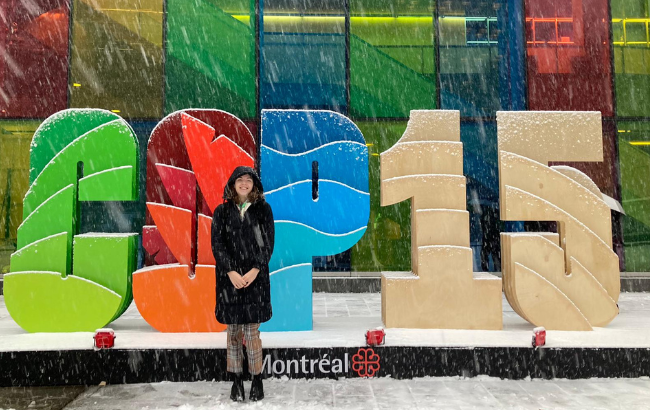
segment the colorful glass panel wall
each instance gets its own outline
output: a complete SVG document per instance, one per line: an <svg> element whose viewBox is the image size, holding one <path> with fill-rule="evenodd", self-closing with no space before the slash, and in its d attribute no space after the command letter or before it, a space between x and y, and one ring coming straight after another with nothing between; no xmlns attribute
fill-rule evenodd
<svg viewBox="0 0 650 410"><path fill-rule="evenodd" d="M0 118L44 118L67 107L69 7L69 0L35 0L27 2L19 0L3 0L0 4Z"/></svg>
<svg viewBox="0 0 650 410"><path fill-rule="evenodd" d="M251 0L167 0L167 38L165 54L166 59L165 74L165 114L187 108L208 108L224 110L244 119L256 119L255 2Z"/></svg>
<svg viewBox="0 0 650 410"><path fill-rule="evenodd" d="M600 111L604 117L611 117L613 113L612 83L610 61L609 17L607 0L525 0L528 91L528 110L581 110Z"/></svg>
<svg viewBox="0 0 650 410"><path fill-rule="evenodd" d="M9 269L9 257L16 249L17 229L22 221L23 211L23 199L29 187L29 153L32 137L41 121L23 121L1 120L0 125L0 250L0 274L7 273Z"/></svg>
<svg viewBox="0 0 650 410"><path fill-rule="evenodd" d="M618 131L619 158L621 171L621 187L622 205L626 213L623 219L623 229L626 270L632 272L650 272L650 185L648 181L650 174L650 122L618 121Z"/></svg>
<svg viewBox="0 0 650 410"><path fill-rule="evenodd" d="M460 0L453 0L439 3L438 8L440 87L441 108L460 110L462 116L477 117L494 116L496 111L502 108L500 95L509 85L508 77L500 76L500 62L504 64L508 61L500 55L499 43L505 22L503 13L498 12L504 7L503 2L468 2Z"/></svg>
<svg viewBox="0 0 650 410"><path fill-rule="evenodd" d="M461 141L463 145L463 172L466 178L467 209L470 214L470 244L473 251L474 271L500 271L500 241L499 232L504 231L503 224L499 219L498 180L497 134L495 121L476 121L461 122Z"/></svg>
<svg viewBox="0 0 650 410"><path fill-rule="evenodd" d="M262 26L260 30L261 57L260 62L260 100L262 108L296 108L329 109L343 113L347 113L346 80L345 24L344 0L311 0L303 2L297 2L290 0L262 0Z"/></svg>
<svg viewBox="0 0 650 410"><path fill-rule="evenodd" d="M407 121L388 121L384 122L364 121L355 121L357 125L363 134L369 149L369 181L370 203L370 216L366 233L352 249L351 254L351 269L355 271L409 271L411 267L410 253L411 245L411 232L410 228L411 208L408 200L392 206L382 207L380 201L380 176L379 155L393 146L401 137L407 125Z"/></svg>
<svg viewBox="0 0 650 410"><path fill-rule="evenodd" d="M73 11L72 51L70 85L70 107L81 107L102 108L113 111L126 118L159 118L162 114L162 25L163 17L162 0L74 0Z"/></svg>
<svg viewBox="0 0 650 410"><path fill-rule="evenodd" d="M611 7L614 59L615 65L616 101L617 115L624 117L641 117L650 116L650 12L648 2L640 0L611 0Z"/></svg>
<svg viewBox="0 0 650 410"><path fill-rule="evenodd" d="M379 3L367 0L355 0L350 2L350 106L350 115L354 118L368 118L393 117L408 118L410 109L431 109L436 107L436 90L433 9L433 2L421 2L405 3L394 0Z"/></svg>

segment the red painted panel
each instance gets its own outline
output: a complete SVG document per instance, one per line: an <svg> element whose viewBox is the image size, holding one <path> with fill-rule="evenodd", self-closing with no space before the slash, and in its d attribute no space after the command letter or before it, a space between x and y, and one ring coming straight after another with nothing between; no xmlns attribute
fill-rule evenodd
<svg viewBox="0 0 650 410"><path fill-rule="evenodd" d="M586 110L601 111L604 117L613 116L613 98L610 61L609 20L608 0L526 0L526 32L527 54L528 96L528 109L533 110Z"/></svg>
<svg viewBox="0 0 650 410"><path fill-rule="evenodd" d="M214 209L223 202L223 192L228 179L232 172L237 166L243 165L254 167L254 155L247 152L236 143L223 133L216 134L215 129L203 122L186 114L182 114L183 133L187 149L201 189L210 209ZM230 115L230 117L224 117L222 124L233 124L248 132L244 124L235 117ZM249 134L248 140L253 140L253 136Z"/></svg>
<svg viewBox="0 0 650 410"><path fill-rule="evenodd" d="M195 212L196 207L196 179L194 173L191 171L162 164L156 164L156 168L160 176L165 189L171 200L174 206Z"/></svg>
<svg viewBox="0 0 650 410"><path fill-rule="evenodd" d="M256 151L255 140L247 125L229 113L215 110L188 110L174 113L162 120L153 131L148 144L147 163L147 226L143 230L143 245L147 253L145 260L146 267L133 274L133 290L135 302L144 319L157 330L167 332L204 332L225 330L225 326L216 321L214 313L216 299L215 262L211 248L211 211L222 202L223 188L234 167L238 165L254 166ZM167 312L173 310L172 318Z"/></svg>
<svg viewBox="0 0 650 410"><path fill-rule="evenodd" d="M155 264L160 264L158 265L176 263L177 261L169 248L165 243L163 238L156 226L143 226L143 247L150 256L154 258Z"/></svg>
<svg viewBox="0 0 650 410"><path fill-rule="evenodd" d="M146 268L133 274L133 294L139 311L149 324L160 332L221 332L227 327L217 321L214 313L216 297L216 278L212 267L200 266L196 267L196 275L191 278L187 276L188 266L184 265L166 265L154 269Z"/></svg>
<svg viewBox="0 0 650 410"><path fill-rule="evenodd" d="M69 0L33 0L28 2L20 0L5 0L0 3L0 13L2 24L0 31L0 85L0 117L26 118L33 117L44 118L67 107L69 21L70 15Z"/></svg>
<svg viewBox="0 0 650 410"><path fill-rule="evenodd" d="M199 214L198 241L198 247L197 264L204 265L215 265L216 263L211 246L211 230L212 218Z"/></svg>
<svg viewBox="0 0 650 410"><path fill-rule="evenodd" d="M166 205L147 202L147 208L155 222L163 239L179 263L188 265L192 264L192 212L187 210Z"/></svg>

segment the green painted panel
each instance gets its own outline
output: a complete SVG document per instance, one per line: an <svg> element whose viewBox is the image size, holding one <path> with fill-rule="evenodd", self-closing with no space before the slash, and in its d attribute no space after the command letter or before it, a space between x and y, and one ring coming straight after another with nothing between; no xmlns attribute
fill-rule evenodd
<svg viewBox="0 0 650 410"><path fill-rule="evenodd" d="M648 40L650 33L647 21L650 16L650 9L646 0L610 0L612 22L616 96L616 103L617 115L621 117L645 117L650 116L650 64L650 50Z"/></svg>
<svg viewBox="0 0 650 410"><path fill-rule="evenodd" d="M69 246L68 234L64 232L42 239L24 247L11 255L11 268L14 272L21 271L47 271L60 273L63 277L67 274L68 268L68 244Z"/></svg>
<svg viewBox="0 0 650 410"><path fill-rule="evenodd" d="M127 165L137 169L137 145L135 137L133 132L125 121L120 119L99 126L76 139L63 148L57 156L46 165L30 187L24 199L23 216L27 217L34 209L54 193L71 183L76 185L77 179L77 163L81 161L84 165L84 174L88 175L109 169Z"/></svg>
<svg viewBox="0 0 650 410"><path fill-rule="evenodd" d="M380 177L379 154L393 146L401 137L406 127L407 122L372 122L357 121L356 124L363 134L369 149L369 179L370 201L370 216L366 233L351 250L351 265L353 271L411 271L410 251L411 247L410 213L411 209L409 200L392 206L382 207L380 203Z"/></svg>
<svg viewBox="0 0 650 410"><path fill-rule="evenodd" d="M121 315L128 307L132 299L132 273L136 266L137 234L89 234L77 236L73 243L72 237L78 229L79 201L135 200L138 195L138 148L135 134L127 123L120 118L101 110L70 110L53 115L36 133L32 147L31 159L37 163L47 162L33 180L24 200L24 220L18 229L18 252L12 256L11 274L5 277L5 302L12 316L21 327L31 332L63 331L91 331L104 326ZM54 155L50 149L39 148L50 143L60 149Z"/></svg>
<svg viewBox="0 0 650 410"><path fill-rule="evenodd" d="M12 297L5 297L6 307L13 319L24 329L29 332L73 332L86 331L90 332L103 327L110 321L122 303L121 298L116 294L92 282L72 276L63 279L59 273L51 272L21 272L4 275L4 293Z"/></svg>
<svg viewBox="0 0 650 410"><path fill-rule="evenodd" d="M74 228L73 221L75 213L75 189L73 185L69 185L46 200L35 210L28 215L18 229L17 249L20 249L38 240L58 233L67 232L70 239L74 232Z"/></svg>
<svg viewBox="0 0 650 410"><path fill-rule="evenodd" d="M74 253L73 257L74 275L89 280L115 292L122 297L122 302L113 319L119 317L130 305L132 298L131 290L132 274L136 267L135 256L137 234L88 234L74 236Z"/></svg>
<svg viewBox="0 0 650 410"><path fill-rule="evenodd" d="M75 139L103 124L120 118L119 116L108 111L92 109L94 110L83 110L83 114L79 110L65 110L57 113L47 118L37 129L32 140L30 151L30 184L34 182L45 166L64 148ZM83 121L79 120L83 115Z"/></svg>
<svg viewBox="0 0 650 410"><path fill-rule="evenodd" d="M645 122L619 121L618 126L619 144L619 158L620 164L622 205L625 211L623 219L623 232L626 270L632 272L639 271L646 272L650 271L650 255L646 252L650 244L650 154L650 143L650 123Z"/></svg>
<svg viewBox="0 0 650 410"><path fill-rule="evenodd" d="M115 168L89 175L79 180L79 192L78 201L128 201L137 199L138 195L135 182L137 176L133 174L135 169L131 166L124 166L126 167Z"/></svg>
<svg viewBox="0 0 650 410"><path fill-rule="evenodd" d="M214 108L224 110L244 119L256 117L255 31L253 25L254 1L168 0L167 5L167 28L165 113L190 107L197 108Z"/></svg>
<svg viewBox="0 0 650 410"><path fill-rule="evenodd" d="M391 0L372 1L368 0L351 0L350 6L350 115L354 118L408 118L412 109L436 109L436 83L433 16L435 3L429 0L406 2Z"/></svg>
<svg viewBox="0 0 650 410"><path fill-rule="evenodd" d="M617 114L620 116L635 117L641 117L650 116L650 75L617 73L616 72L616 79Z"/></svg>
<svg viewBox="0 0 650 410"><path fill-rule="evenodd" d="M435 77L422 74L386 53L355 36L350 35L350 63L351 67L350 82L350 93L351 115L356 118L409 117L410 110L417 109L434 109L436 105ZM422 51L416 50L409 52L401 50L405 55L411 55L413 59L402 59L412 66L421 64L425 67L424 59L420 64L419 56ZM392 52L395 56L396 51L388 49L387 52Z"/></svg>

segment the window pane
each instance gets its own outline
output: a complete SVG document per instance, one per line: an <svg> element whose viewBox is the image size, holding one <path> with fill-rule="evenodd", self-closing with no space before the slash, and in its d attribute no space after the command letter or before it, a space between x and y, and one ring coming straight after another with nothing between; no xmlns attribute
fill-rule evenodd
<svg viewBox="0 0 650 410"><path fill-rule="evenodd" d="M613 116L613 111L609 46L608 5L607 0L575 0L568 2L564 0L525 0L527 59L529 110L588 110L601 111L604 116Z"/></svg>
<svg viewBox="0 0 650 410"><path fill-rule="evenodd" d="M229 112L243 119L251 119L256 117L256 89L254 19L255 14L254 1L244 0L168 0L167 5L166 83L165 112L170 113L177 110L189 108L215 108Z"/></svg>
<svg viewBox="0 0 650 410"><path fill-rule="evenodd" d="M351 2L350 41L350 115L354 117L408 117L411 109L432 109L436 107L436 90L433 18L433 3L428 1L406 3L393 0L379 3L369 0L355 0Z"/></svg>
<svg viewBox="0 0 650 410"><path fill-rule="evenodd" d="M22 216L23 199L29 187L29 153L31 140L36 129L40 125L40 121L22 121L0 120L0 275L9 271L10 254L16 250L17 229L22 221Z"/></svg>
<svg viewBox="0 0 650 410"><path fill-rule="evenodd" d="M67 0L33 0L29 2L18 0L5 0L0 3L0 23L2 27L0 31L0 65L0 117L25 118L38 117L44 118L67 107L68 57L69 8Z"/></svg>
<svg viewBox="0 0 650 410"><path fill-rule="evenodd" d="M646 1L636 0L612 0L611 2L616 84L616 93L617 115L622 116L637 117L650 116L650 33L648 25L650 21L650 12Z"/></svg>
<svg viewBox="0 0 650 410"><path fill-rule="evenodd" d="M380 153L389 149L400 139L406 129L407 121L374 122L366 121L359 121L355 123L364 135L369 151L369 173L370 215L366 232L357 244L351 249L351 263L353 271L411 271L411 219L411 211L410 202L406 201L390 206L382 207L380 203Z"/></svg>
<svg viewBox="0 0 650 410"><path fill-rule="evenodd" d="M650 272L650 185L647 180L650 173L650 122L626 122L620 121L618 125L619 154L621 177L622 204L626 214L623 218L623 228L626 270L633 272Z"/></svg>
<svg viewBox="0 0 650 410"><path fill-rule="evenodd" d="M407 125L407 121L373 122L357 121L357 125L364 135L369 148L370 216L366 233L352 249L351 262L353 271L411 271L411 208L409 200L387 207L380 206L380 159L379 154L391 148L401 137ZM478 271L483 270L498 271L500 267L500 245L499 233L505 230L498 216L498 184L496 122L461 122L461 140L463 144L463 171L466 178L467 209L470 214L470 241L473 251L474 269Z"/></svg>
<svg viewBox="0 0 650 410"><path fill-rule="evenodd" d="M70 90L70 107L89 107L113 110L124 117L139 118L157 118L162 116L162 0L74 0L73 13L72 52Z"/></svg>
<svg viewBox="0 0 650 410"><path fill-rule="evenodd" d="M500 271L500 232L504 231L504 225L500 220L499 215L497 138L496 123L492 121L461 122L461 141L463 145L463 172L466 178L466 191L467 209L470 215L470 245L473 251L474 271Z"/></svg>
<svg viewBox="0 0 650 410"><path fill-rule="evenodd" d="M263 4L263 24L260 42L261 50L260 96L262 108L319 108L330 109L344 113L348 110L346 106L345 19L344 0L310 0L299 2L292 0L265 0Z"/></svg>
<svg viewBox="0 0 650 410"><path fill-rule="evenodd" d="M500 64L507 64L507 59L500 57L499 39L505 37L499 34L505 31L505 13L501 12L503 2L469 2L462 0L451 0L439 3L439 25L440 91L442 108L460 110L462 116L494 116L496 111L501 109L501 94L507 93L510 81L506 74L502 79L499 71L505 69Z"/></svg>

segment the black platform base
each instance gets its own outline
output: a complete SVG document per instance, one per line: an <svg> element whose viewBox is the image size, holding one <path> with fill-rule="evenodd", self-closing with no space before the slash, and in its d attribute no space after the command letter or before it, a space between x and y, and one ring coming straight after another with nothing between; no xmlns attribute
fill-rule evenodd
<svg viewBox="0 0 650 410"><path fill-rule="evenodd" d="M607 348L603 349L577 348L546 349L490 347L458 348L424 347L403 347L335 348L292 348L265 350L264 373L265 377L316 378L392 377L399 379L429 376L458 376L471 377L482 375L511 379L534 378L633 378L650 375L650 349ZM185 382L226 379L226 351L221 349L101 350L0 352L0 386L94 385L104 382L111 384L164 382Z"/></svg>

